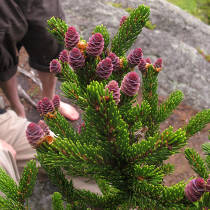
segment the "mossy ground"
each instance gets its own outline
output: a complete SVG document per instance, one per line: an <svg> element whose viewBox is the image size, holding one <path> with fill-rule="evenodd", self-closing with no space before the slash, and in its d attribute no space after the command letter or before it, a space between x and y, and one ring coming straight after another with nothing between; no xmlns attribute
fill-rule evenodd
<svg viewBox="0 0 210 210"><path fill-rule="evenodd" d="M178 6L184 10L185 10L191 14L202 20L204 22L210 25L210 0L167 0L170 2Z"/></svg>

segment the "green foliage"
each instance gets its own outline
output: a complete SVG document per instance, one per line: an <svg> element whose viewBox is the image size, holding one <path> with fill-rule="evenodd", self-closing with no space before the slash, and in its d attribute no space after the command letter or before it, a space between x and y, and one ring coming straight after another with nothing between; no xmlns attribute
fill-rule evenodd
<svg viewBox="0 0 210 210"><path fill-rule="evenodd" d="M68 27L66 23L62 20L58 18L53 17L47 21L48 25L48 31L57 39L62 43L64 42L65 33L66 33Z"/></svg>
<svg viewBox="0 0 210 210"><path fill-rule="evenodd" d="M52 200L53 210L64 210L63 202L62 197L62 195L58 192L54 192L52 198Z"/></svg>
<svg viewBox="0 0 210 210"><path fill-rule="evenodd" d="M114 37L111 44L111 51L115 53L115 54L119 56L123 56L125 53L132 45L137 38L137 37L142 30L148 20L149 15L150 11L149 8L141 5L136 9L134 9L128 18L121 27L120 27L118 32Z"/></svg>
<svg viewBox="0 0 210 210"><path fill-rule="evenodd" d="M142 100L140 105L137 101L137 94L130 96L120 91L120 102L116 103L114 91L109 92L106 86L111 80L117 81L120 88L124 75L134 70L124 55L134 42L149 18L149 8L142 5L130 12L130 15L120 28L111 41L107 28L102 25L96 27L92 33L102 33L105 41L105 47L101 55L95 57L87 54L85 47L87 42L83 39L84 49L79 48L85 59L85 65L79 69L74 70L66 63L62 63L62 72L58 75L62 82L62 88L64 95L72 100L83 109L84 127L78 133L57 110L43 115L43 118L55 135L53 137L45 136L43 142L37 146L37 158L48 174L50 179L58 188L59 192L54 193L52 199L54 209L133 209L137 208L146 209L196 209L195 207L205 208L210 203L206 191L201 199L194 204L185 199L185 182L180 182L169 187L164 185L164 177L172 173L174 169L173 165L164 163L170 156L176 153L186 145L188 139L210 122L210 110L203 110L193 117L185 127L175 130L171 126L160 132L160 123L167 119L183 99L182 91L174 91L162 104L158 104L158 76L161 69L147 63L142 73L142 82L141 86ZM27 197L31 194L36 172L35 163L31 162L27 167L21 179L19 187L1 172L0 177L1 187L7 198L0 198L0 205L4 207L22 205ZM96 73L96 69L99 62L109 55L112 51L120 57L120 68L107 79L99 78ZM206 179L210 175L206 166L210 162L208 157L204 161L193 149L186 149L185 154L194 171ZM72 176L80 176L95 180L101 190L101 194L96 194L84 189L83 190L75 188L71 179ZM67 26L62 20L53 18L48 22L51 32L61 41L64 37ZM205 144L203 147L206 153L209 154L209 145ZM46 141L49 137L51 141Z"/></svg>
<svg viewBox="0 0 210 210"><path fill-rule="evenodd" d="M205 165L205 163L198 153L193 149L192 148L189 148L185 149L185 156L186 158L189 162L195 172L201 177L205 179L207 179L209 175L209 174Z"/></svg>
<svg viewBox="0 0 210 210"><path fill-rule="evenodd" d="M165 101L159 106L158 111L158 117L157 115L158 120L160 123L164 121L170 116L172 112L180 103L183 99L183 95L184 96L182 92L178 90L174 92L173 92L166 101Z"/></svg>
<svg viewBox="0 0 210 210"><path fill-rule="evenodd" d="M167 0L170 2L176 5L190 13L200 19L204 22L208 24L210 24L210 0Z"/></svg>
<svg viewBox="0 0 210 210"><path fill-rule="evenodd" d="M0 191L3 192L6 197L1 197L0 195L0 205L1 209L10 210L8 209L13 209L24 210L25 208L24 204L26 200L31 194L35 183L38 170L37 170L36 166L36 162L32 159L25 167L18 185L16 184L12 178L8 176L8 175L4 170L0 168Z"/></svg>
<svg viewBox="0 0 210 210"><path fill-rule="evenodd" d="M22 172L21 178L19 182L18 191L19 198L17 199L22 203L24 203L25 200L30 197L33 191L34 185L35 185L37 176L38 170L36 167L36 161L35 161L31 160L33 161L28 162L24 169L23 174Z"/></svg>
<svg viewBox="0 0 210 210"><path fill-rule="evenodd" d="M203 143L202 148L206 156L206 164L208 168L209 172L210 170L210 142L204 144ZM209 139L210 141L210 137L209 135ZM210 134L210 131L209 132Z"/></svg>
<svg viewBox="0 0 210 210"><path fill-rule="evenodd" d="M4 193L6 197L13 200L18 201L18 188L16 184L13 179L9 177L5 171L1 168L0 169L0 191Z"/></svg>
<svg viewBox="0 0 210 210"><path fill-rule="evenodd" d="M196 133L201 130L209 123L210 123L210 109L205 109L207 110L203 110L199 112L193 117L190 119L188 123L185 127L186 132L187 136L188 137L192 136Z"/></svg>
<svg viewBox="0 0 210 210"><path fill-rule="evenodd" d="M157 25L153 24L152 23L150 20L146 22L145 27L151 30L153 30L157 27L155 26Z"/></svg>

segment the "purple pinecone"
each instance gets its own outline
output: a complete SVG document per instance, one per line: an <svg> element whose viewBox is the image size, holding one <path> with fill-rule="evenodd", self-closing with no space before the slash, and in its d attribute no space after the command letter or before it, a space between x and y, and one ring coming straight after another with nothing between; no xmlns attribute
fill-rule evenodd
<svg viewBox="0 0 210 210"><path fill-rule="evenodd" d="M108 87L109 92L112 92L114 100L115 100L115 101L117 105L120 101L120 89L117 82L114 80L110 81L106 86L107 89Z"/></svg>
<svg viewBox="0 0 210 210"><path fill-rule="evenodd" d="M96 33L92 35L89 39L89 40L86 50L87 54L88 54L92 56L98 56L102 53L104 46L104 40L103 36L99 33Z"/></svg>
<svg viewBox="0 0 210 210"><path fill-rule="evenodd" d="M42 100L40 100L37 104L37 111L41 114L43 114L42 105Z"/></svg>
<svg viewBox="0 0 210 210"><path fill-rule="evenodd" d="M151 59L149 58L147 58L145 59L146 63L151 64Z"/></svg>
<svg viewBox="0 0 210 210"><path fill-rule="evenodd" d="M116 54L111 52L108 57L112 60L113 67L113 71L118 71L116 70L120 69L120 60L118 56L116 56Z"/></svg>
<svg viewBox="0 0 210 210"><path fill-rule="evenodd" d="M61 66L60 62L56 59L53 59L50 63L50 71L51 73L55 73L56 74L61 72Z"/></svg>
<svg viewBox="0 0 210 210"><path fill-rule="evenodd" d="M52 102L54 106L54 108L58 109L60 106L60 97L57 95L56 94L52 100Z"/></svg>
<svg viewBox="0 0 210 210"><path fill-rule="evenodd" d="M127 18L127 16L123 16L120 21L120 26L122 26L122 25L125 21Z"/></svg>
<svg viewBox="0 0 210 210"><path fill-rule="evenodd" d="M73 48L69 53L69 57L68 59L69 63L74 70L81 68L85 65L85 58L84 56L78 48Z"/></svg>
<svg viewBox="0 0 210 210"><path fill-rule="evenodd" d="M158 58L155 63L154 66L156 68L162 68L162 59L160 58Z"/></svg>
<svg viewBox="0 0 210 210"><path fill-rule="evenodd" d="M60 52L59 56L59 60L63 63L68 62L68 58L69 54L68 50L64 49L64 50Z"/></svg>
<svg viewBox="0 0 210 210"><path fill-rule="evenodd" d="M42 129L45 135L50 135L50 131L48 125L42 120L41 119L38 123L38 124Z"/></svg>
<svg viewBox="0 0 210 210"><path fill-rule="evenodd" d="M76 30L73 26L69 26L69 27L65 35L65 47L69 50L70 50L75 47L78 43L80 39L79 33Z"/></svg>
<svg viewBox="0 0 210 210"><path fill-rule="evenodd" d="M53 112L54 110L54 106L51 100L46 97L45 96L42 100L42 104L41 107L42 105L42 110L43 114L47 114L49 112Z"/></svg>
<svg viewBox="0 0 210 210"><path fill-rule="evenodd" d="M206 192L210 192L210 178L208 178L207 181L206 187L204 188L206 188Z"/></svg>
<svg viewBox="0 0 210 210"><path fill-rule="evenodd" d="M144 72L146 71L146 62L143 58L141 59L140 60L138 65L139 71Z"/></svg>
<svg viewBox="0 0 210 210"><path fill-rule="evenodd" d="M141 48L137 48L135 49L129 53L128 58L127 56L128 62L128 64L133 67L139 64L140 60L141 60L143 55L142 50Z"/></svg>
<svg viewBox="0 0 210 210"><path fill-rule="evenodd" d="M203 194L205 190L205 184L204 179L200 178L196 178L196 179L191 180L187 185L185 188L185 195L189 201L194 202L200 199Z"/></svg>
<svg viewBox="0 0 210 210"><path fill-rule="evenodd" d="M35 123L31 122L33 123L30 123L27 127L26 132L26 136L30 144L34 147L38 146L37 145L37 142L44 136L44 132L40 126Z"/></svg>
<svg viewBox="0 0 210 210"><path fill-rule="evenodd" d="M102 61L98 63L96 70L96 72L100 78L105 79L110 78L108 77L112 74L113 68L112 61L111 59L107 57L108 58L103 59Z"/></svg>
<svg viewBox="0 0 210 210"><path fill-rule="evenodd" d="M135 72L129 72L129 73L125 75L121 84L121 88L120 88L122 92L126 95L130 96L134 96L138 91L140 86L140 79L139 75Z"/></svg>

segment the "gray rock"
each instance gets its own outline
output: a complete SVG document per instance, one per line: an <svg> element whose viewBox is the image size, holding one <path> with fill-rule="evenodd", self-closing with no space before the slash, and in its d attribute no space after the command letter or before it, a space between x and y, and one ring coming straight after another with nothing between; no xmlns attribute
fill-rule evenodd
<svg viewBox="0 0 210 210"><path fill-rule="evenodd" d="M133 48L140 47L142 48L145 56L151 57L154 63L156 58L161 57L163 60L163 70L160 74L159 79L160 83L159 90L160 94L166 96L176 89L179 89L183 91L185 96L185 103L199 109L210 107L210 70L210 64L204 59L202 55L198 53L197 48L202 49L206 54L210 54L210 27L191 15L164 0L140 0L142 1L134 0L125 1L123 0L97 0L93 1L89 0L61 0L66 14L67 23L74 26L80 31L82 35L87 41L96 25L102 24L106 26L112 36L117 32L120 20L123 15L128 15L124 8L130 7L134 8L143 3L151 7L151 14L150 18L153 24L157 24L155 30L150 30L145 27L133 47ZM122 8L113 7L111 3L120 3Z"/></svg>

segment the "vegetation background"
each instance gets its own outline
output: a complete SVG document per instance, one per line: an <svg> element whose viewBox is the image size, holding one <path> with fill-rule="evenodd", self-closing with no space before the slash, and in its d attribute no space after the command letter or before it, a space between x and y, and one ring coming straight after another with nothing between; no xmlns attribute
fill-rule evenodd
<svg viewBox="0 0 210 210"><path fill-rule="evenodd" d="M186 11L200 19L207 24L210 25L210 0L167 0L170 2L176 5Z"/></svg>

